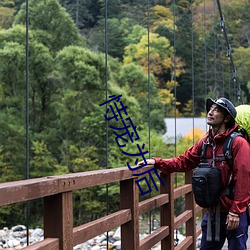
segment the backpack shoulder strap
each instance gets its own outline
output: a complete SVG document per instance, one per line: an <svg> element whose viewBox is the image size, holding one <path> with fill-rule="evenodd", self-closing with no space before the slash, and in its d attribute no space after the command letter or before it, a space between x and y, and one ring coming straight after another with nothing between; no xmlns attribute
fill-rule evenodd
<svg viewBox="0 0 250 250"><path fill-rule="evenodd" d="M202 143L202 150L200 158L200 162L205 162L206 156L207 144L203 142Z"/></svg>
<svg viewBox="0 0 250 250"><path fill-rule="evenodd" d="M229 166L232 170L233 165L232 148L232 143L234 139L238 136L242 136L242 134L238 132L234 132L232 133L227 137L225 142L223 146L223 152L225 159L229 165Z"/></svg>

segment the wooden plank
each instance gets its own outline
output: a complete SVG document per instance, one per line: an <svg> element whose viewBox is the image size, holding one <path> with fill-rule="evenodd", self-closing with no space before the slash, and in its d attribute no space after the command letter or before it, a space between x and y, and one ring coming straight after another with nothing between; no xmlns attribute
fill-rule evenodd
<svg viewBox="0 0 250 250"><path fill-rule="evenodd" d="M190 184L186 184L177 188L175 188L174 193L174 199L176 199L182 196L183 195L187 194L188 193L192 192L192 185Z"/></svg>
<svg viewBox="0 0 250 250"><path fill-rule="evenodd" d="M140 169L133 171L130 170L126 167L121 168L107 169L77 173L58 176L59 180L59 188L61 192L91 187L114 182L118 182L124 180L126 180L136 178L132 175L142 173L152 168L152 165L147 165Z"/></svg>
<svg viewBox="0 0 250 250"><path fill-rule="evenodd" d="M59 193L85 188L91 187L114 182L118 182L122 180L132 179L135 178L132 174L138 174L143 172L152 168L152 165L149 165L135 171L131 171L126 167L111 169L100 170L83 172L78 173L44 177L18 181L3 183L0 184L0 206L41 198Z"/></svg>
<svg viewBox="0 0 250 250"><path fill-rule="evenodd" d="M168 194L161 194L146 200L139 203L139 215L142 215L148 212L169 202L169 198Z"/></svg>
<svg viewBox="0 0 250 250"><path fill-rule="evenodd" d="M26 247L22 248L24 250L59 250L59 239L53 238L47 238L42 241L32 244Z"/></svg>
<svg viewBox="0 0 250 250"><path fill-rule="evenodd" d="M58 194L53 196L45 197L44 200L44 238L59 238L60 249L67 250L73 250L73 217L72 196L72 192L65 192L67 193Z"/></svg>
<svg viewBox="0 0 250 250"><path fill-rule="evenodd" d="M190 210L191 212L191 217L186 223L186 236L193 236L194 240L195 239L192 244L188 249L189 250L196 250L196 211L196 204L195 202L193 193L192 192L185 195L185 210ZM185 183L187 183L191 184L192 178L193 173L191 171L185 173Z"/></svg>
<svg viewBox="0 0 250 250"><path fill-rule="evenodd" d="M186 222L192 217L192 211L190 210L188 210L184 212L174 219L174 229L177 229L178 228Z"/></svg>
<svg viewBox="0 0 250 250"><path fill-rule="evenodd" d="M196 236L199 237L201 235L202 231L202 229L200 225L198 227L197 225L196 232Z"/></svg>
<svg viewBox="0 0 250 250"><path fill-rule="evenodd" d="M193 237L191 236L189 236L187 237L175 247L175 250L177 250L188 249L193 243Z"/></svg>
<svg viewBox="0 0 250 250"><path fill-rule="evenodd" d="M196 204L195 207L195 213L197 213L201 211L206 210Z"/></svg>
<svg viewBox="0 0 250 250"><path fill-rule="evenodd" d="M19 202L22 202L34 199L41 198L45 196L52 195L58 193L58 182L57 178L52 178L45 177L43 178L36 178L27 180L23 180L5 183L1 183L0 186L0 206L11 204Z"/></svg>
<svg viewBox="0 0 250 250"><path fill-rule="evenodd" d="M169 227L167 226L163 226L165 227L161 227L151 234L147 236L147 237L140 241L140 250L146 250L150 249L156 244L160 241L165 238L169 235Z"/></svg>
<svg viewBox="0 0 250 250"><path fill-rule="evenodd" d="M139 191L134 179L130 179L132 180L125 180L121 181L120 186L120 203L121 209L130 209L131 211L131 221L130 221L126 223L121 226L121 249L138 250L139 250Z"/></svg>
<svg viewBox="0 0 250 250"><path fill-rule="evenodd" d="M95 237L96 236L115 228L129 221L131 221L131 213L130 209L124 209L119 211L103 217L93 221L80 226L74 228L73 231L73 238L74 246L76 245L84 242Z"/></svg>
<svg viewBox="0 0 250 250"><path fill-rule="evenodd" d="M169 232L168 236L164 238L161 242L161 250L173 250L174 248L174 197L174 181L173 174L167 175L166 175L162 173L161 174L160 176L164 184L164 186L162 185L160 186L161 194L169 194L169 202L161 206L160 211L160 215L161 227L166 226L170 227L169 228Z"/></svg>

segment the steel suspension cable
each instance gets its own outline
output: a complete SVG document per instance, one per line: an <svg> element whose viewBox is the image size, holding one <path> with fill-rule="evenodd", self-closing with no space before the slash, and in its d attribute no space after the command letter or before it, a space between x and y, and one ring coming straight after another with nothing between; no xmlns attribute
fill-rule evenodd
<svg viewBox="0 0 250 250"><path fill-rule="evenodd" d="M26 44L25 48L26 64L26 109L26 118L25 122L26 126L26 174L25 179L29 179L29 0L26 0ZM30 206L30 202L26 202L25 210L26 218L26 226L27 234L26 232L27 245L29 245L29 216Z"/></svg>
<svg viewBox="0 0 250 250"><path fill-rule="evenodd" d="M219 68L221 76L222 86L222 96L225 96L225 81L224 76L225 78L224 73L225 68L224 65L224 61L222 57L221 59L221 52L222 52L224 48L224 44L222 40L221 42L221 39L218 39L218 46L219 54L218 54L220 58L219 57L220 64L220 68Z"/></svg>
<svg viewBox="0 0 250 250"><path fill-rule="evenodd" d="M177 146L176 148L177 141L176 139L177 135L177 127L176 123L177 123L176 119L177 115L177 106L176 102L177 94L176 77L176 2L177 1L173 0L173 22L174 26L173 39L174 52L173 57L173 72L174 90L174 95L175 99L174 104L175 124L175 157L177 153Z"/></svg>
<svg viewBox="0 0 250 250"><path fill-rule="evenodd" d="M174 26L173 39L173 44L174 50L173 61L174 67L173 72L174 90L174 98L175 96L174 102L175 124L175 157L177 154L177 100L176 102L177 96L177 92L176 75L176 2L177 1L173 0L173 22ZM176 236L175 240L177 246L179 241L178 237L177 228L175 232L176 234ZM175 185L177 188L177 173L175 173Z"/></svg>
<svg viewBox="0 0 250 250"><path fill-rule="evenodd" d="M239 105L240 104L242 103L241 91L241 87L239 81L237 81L237 75L232 53L231 46L229 42L226 28L225 21L222 11L220 0L216 0L219 12L220 18L220 23L221 31L223 32L227 47L227 56L229 59L232 72L232 76L234 84L234 91L236 88L236 93ZM237 84L237 88L236 86Z"/></svg>
<svg viewBox="0 0 250 250"><path fill-rule="evenodd" d="M148 30L148 144L149 158L151 157L150 148L150 128L151 124L150 113L150 82L151 84L150 77L150 69L151 71L150 64L150 0L148 0L148 18L147 22Z"/></svg>
<svg viewBox="0 0 250 250"><path fill-rule="evenodd" d="M204 7L203 5L204 13L204 83L205 97L207 97L207 52L206 35L206 0L204 0Z"/></svg>
<svg viewBox="0 0 250 250"><path fill-rule="evenodd" d="M217 93L217 60L216 62L217 58L217 38L216 25L214 25L214 89ZM214 21L215 19L216 21L215 6L215 0L213 1L214 11ZM215 21L213 22L216 23Z"/></svg>
<svg viewBox="0 0 250 250"><path fill-rule="evenodd" d="M108 81L109 77L108 72L108 22L107 24L108 16L108 0L105 0L105 39L105 76L106 94L106 111L108 108ZM108 157L108 140L109 136L108 129L108 120L106 120L106 168L107 170L109 166ZM108 215L109 207L109 187L107 183L106 185L106 215ZM108 250L108 231L107 233L107 244L106 246Z"/></svg>
<svg viewBox="0 0 250 250"><path fill-rule="evenodd" d="M192 67L191 77L192 81L192 108L193 124L193 145L195 141L194 125L195 111L195 104L194 106L195 101L195 97L194 74L194 31L193 22L194 18L193 9L193 0L191 0L191 27L192 33L191 31L192 47L192 63L191 61Z"/></svg>
<svg viewBox="0 0 250 250"><path fill-rule="evenodd" d="M147 18L147 30L148 38L147 36L148 42L148 59L147 57L148 63L148 100L148 146L149 158L151 158L150 147L150 128L151 124L150 115L150 0L147 0L147 13L148 11ZM149 233L151 233L152 227L152 214L150 210L149 215ZM151 178L149 178L149 183L151 187ZM149 192L149 196L151 197L151 192Z"/></svg>

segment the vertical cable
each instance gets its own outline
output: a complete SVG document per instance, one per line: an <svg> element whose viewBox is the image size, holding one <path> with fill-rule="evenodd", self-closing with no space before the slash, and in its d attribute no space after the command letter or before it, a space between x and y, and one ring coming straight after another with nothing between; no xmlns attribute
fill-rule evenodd
<svg viewBox="0 0 250 250"><path fill-rule="evenodd" d="M30 1L26 0L26 45L25 49L26 57L26 119L25 124L26 122L26 174L25 179L29 179L29 2ZM29 211L30 205L29 207L29 202L26 202L25 213L26 211L26 217L27 241L27 245L29 245Z"/></svg>
<svg viewBox="0 0 250 250"><path fill-rule="evenodd" d="M204 0L204 89L205 97L207 97L207 52L206 35L206 0Z"/></svg>
<svg viewBox="0 0 250 250"><path fill-rule="evenodd" d="M147 0L147 13L148 11L147 20L147 24L148 38L147 36L148 42L148 59L147 57L148 63L148 144L149 158L151 158L150 151L150 127L151 123L150 118L150 0ZM152 224L151 211L149 213L149 232L151 233ZM151 177L149 180L150 185L151 187ZM149 194L151 198L151 191Z"/></svg>
<svg viewBox="0 0 250 250"><path fill-rule="evenodd" d="M193 18L194 20L193 15L193 0L191 0L191 29L192 33L191 31L192 47L192 74L191 72L192 76L191 75L192 83L192 107L193 123L193 143L194 145L195 137L195 133L194 129L195 123L194 125L195 111L195 105L194 107L195 100L194 83L194 35Z"/></svg>
<svg viewBox="0 0 250 250"><path fill-rule="evenodd" d="M150 128L151 124L150 115L150 3L149 1L151 0L148 0L148 144L149 158L151 157L150 154Z"/></svg>
<svg viewBox="0 0 250 250"><path fill-rule="evenodd" d="M222 86L222 96L225 96L225 75L223 74L225 74L224 70L225 72L224 62L224 58L221 58L221 70ZM224 45L223 41L221 41L220 51L220 55L223 53Z"/></svg>
<svg viewBox="0 0 250 250"><path fill-rule="evenodd" d="M173 37L174 49L173 61L174 65L173 73L174 89L174 95L175 99L174 103L175 117L175 157L177 153L177 123L177 106L176 102L177 96L176 76L176 4L175 0L173 0L173 14L174 32L174 39ZM178 237L177 228L176 231L176 240L175 238L176 243L177 245L179 241ZM177 173L175 173L175 187L177 187Z"/></svg>
<svg viewBox="0 0 250 250"><path fill-rule="evenodd" d="M108 16L108 0L105 0L105 70L106 68L105 74L106 92L106 102L108 101L108 77L109 79L108 70L108 26L107 22ZM108 136L109 138L108 129L108 122L106 119L106 168L107 170L109 165L108 158ZM109 207L109 193L108 184L106 184L106 215L108 215ZM108 231L107 233L107 250L108 248ZM108 109L108 103L106 103L106 110Z"/></svg>
<svg viewBox="0 0 250 250"><path fill-rule="evenodd" d="M216 25L216 21L215 6L215 0L213 1L214 13L214 89L217 96L217 38Z"/></svg>
<svg viewBox="0 0 250 250"><path fill-rule="evenodd" d="M175 99L174 103L175 123L175 157L177 152L176 145L177 129L176 122L177 110L176 102L177 94L176 77L176 26L175 28L176 22L175 18L176 12L176 5L175 0L173 0L173 14L174 30L173 34L174 38L173 39L174 47L173 62L174 66L173 71L174 91L174 95Z"/></svg>
<svg viewBox="0 0 250 250"><path fill-rule="evenodd" d="M222 9L221 7L220 0L217 0L217 4L221 20L221 29L224 35L225 40L227 45L227 55L230 61L230 68L232 69L233 79L233 90L234 98L236 94L237 95L238 103L240 104L242 103L241 88L239 80L237 85L237 74L233 59L232 53L231 46L229 43L228 37L227 35L225 21L224 17L222 13Z"/></svg>
<svg viewBox="0 0 250 250"><path fill-rule="evenodd" d="M229 91L228 89L229 93L229 99L231 100L232 99L231 92L231 77L229 73L229 76L227 77L229 77L228 81L228 85ZM229 72L231 71L231 67L229 64Z"/></svg>

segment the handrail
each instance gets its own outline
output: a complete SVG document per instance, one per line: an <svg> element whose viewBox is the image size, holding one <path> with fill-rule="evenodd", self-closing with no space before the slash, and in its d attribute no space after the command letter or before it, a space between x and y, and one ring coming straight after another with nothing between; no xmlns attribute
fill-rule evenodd
<svg viewBox="0 0 250 250"><path fill-rule="evenodd" d="M146 166L138 170L132 171L125 167L112 169L99 170L39 178L4 183L0 184L0 206L22 202L40 198L44 199L44 240L26 247L22 249L28 250L33 249L42 250L42 249L51 250L72 250L75 245L82 243L100 234L121 226L121 245L122 249L139 250L146 250L152 247L157 243L161 241L161 250L178 249L196 249L196 239L201 230L196 225L196 214L201 210L194 202L190 180L190 174L186 173L186 184L181 187L174 189L173 174L165 175L161 173L160 177L164 184L160 186L160 194L144 201L139 202L139 192L136 183L136 177L132 174L139 174L151 169L153 166ZM73 212L72 191L110 183L119 181L120 185L120 210L98 219L73 228ZM151 211L159 206L161 217L160 228L142 240L139 239L139 216ZM186 223L186 238L175 249L174 244L174 230ZM185 196L185 201L186 211L174 219L174 200L181 196Z"/></svg>

